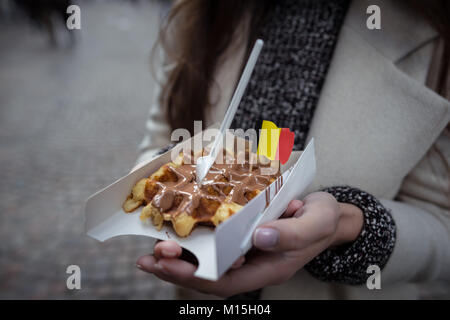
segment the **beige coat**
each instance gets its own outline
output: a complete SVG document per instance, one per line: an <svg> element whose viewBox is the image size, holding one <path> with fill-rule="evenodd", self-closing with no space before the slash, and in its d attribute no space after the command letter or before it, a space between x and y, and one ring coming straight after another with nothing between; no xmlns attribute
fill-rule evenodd
<svg viewBox="0 0 450 320"><path fill-rule="evenodd" d="M378 197L391 211L397 226L397 241L389 262L381 273L381 290L368 290L366 286L352 286L331 284L318 281L302 270L285 284L264 289L262 297L275 299L328 298L410 298L450 297L450 133L444 130L450 119L450 103L424 85L433 47L437 34L418 16L394 1L354 1L350 7L341 30L336 48L312 123L308 138L315 137L318 172L309 192L328 186L345 184L360 188ZM208 117L207 125L221 121L239 74L244 52L245 32L243 37L236 37L234 47L230 49L216 75L218 90L210 93L218 102ZM149 160L157 149L169 143L170 131L160 107L154 104L147 124L148 134L141 146L143 152L139 161ZM366 8L371 4L378 4L381 9L381 30L366 29Z"/></svg>

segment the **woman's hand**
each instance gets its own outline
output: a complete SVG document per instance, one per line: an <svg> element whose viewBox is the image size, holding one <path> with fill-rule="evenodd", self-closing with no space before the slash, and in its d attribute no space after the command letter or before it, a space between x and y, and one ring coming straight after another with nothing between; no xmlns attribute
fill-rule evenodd
<svg viewBox="0 0 450 320"><path fill-rule="evenodd" d="M173 241L166 241L158 242L155 246L153 255L141 256L137 262L138 267L145 271L152 273L163 280L199 291L225 297L271 285L281 284L289 279L307 263L324 250L331 246L352 241L359 235L363 222L363 216L361 210L353 205L338 203L331 194L323 192L315 192L305 197L303 201L292 200L281 219L271 222L257 228L254 233L253 238L254 249L245 256L238 259L230 270L216 282L200 279L193 276L197 265L181 259L183 249Z"/></svg>

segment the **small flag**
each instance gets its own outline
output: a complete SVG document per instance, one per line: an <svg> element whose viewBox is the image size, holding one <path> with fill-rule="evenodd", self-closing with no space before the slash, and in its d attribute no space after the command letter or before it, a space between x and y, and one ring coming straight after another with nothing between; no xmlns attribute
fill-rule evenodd
<svg viewBox="0 0 450 320"><path fill-rule="evenodd" d="M263 120L259 140L257 154L265 156L271 160L279 160L283 165L287 162L293 149L295 134L288 129L290 128L279 128L271 121Z"/></svg>

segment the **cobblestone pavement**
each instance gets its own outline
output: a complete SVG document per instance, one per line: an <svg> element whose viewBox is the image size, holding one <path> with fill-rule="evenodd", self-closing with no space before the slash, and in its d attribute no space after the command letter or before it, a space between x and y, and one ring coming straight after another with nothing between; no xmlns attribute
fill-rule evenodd
<svg viewBox="0 0 450 320"><path fill-rule="evenodd" d="M138 153L137 147L144 133L144 124L152 95L153 82L150 71L149 56L156 32L160 5L150 2L141 1L134 5L117 1L99 2L85 1L81 7L82 29L74 48L49 48L44 34L24 22L0 21L0 298L47 299L88 299L135 298L142 299L171 298L174 293L173 287L137 269L134 264L138 256L151 251L152 242L149 238L121 237L100 243L84 235L82 207L85 199L91 194L127 173L133 165ZM73 264L80 265L82 290L67 290L66 285L66 267Z"/></svg>

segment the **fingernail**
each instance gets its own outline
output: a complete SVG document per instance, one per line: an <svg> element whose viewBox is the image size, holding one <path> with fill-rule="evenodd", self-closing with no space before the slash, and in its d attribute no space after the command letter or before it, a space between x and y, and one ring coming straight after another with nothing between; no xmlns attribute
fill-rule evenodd
<svg viewBox="0 0 450 320"><path fill-rule="evenodd" d="M164 274L167 274L167 270L165 270L163 266L159 263L155 263L153 266L156 270Z"/></svg>
<svg viewBox="0 0 450 320"><path fill-rule="evenodd" d="M159 270L163 270L162 264L161 266L159 263L156 263L152 266L156 269Z"/></svg>
<svg viewBox="0 0 450 320"><path fill-rule="evenodd" d="M278 230L271 228L258 228L255 233L254 240L254 244L255 246L263 249L264 248L270 248L276 245L279 239L279 234Z"/></svg>
<svg viewBox="0 0 450 320"><path fill-rule="evenodd" d="M144 268L139 264L135 264L136 267L142 270Z"/></svg>
<svg viewBox="0 0 450 320"><path fill-rule="evenodd" d="M172 258L176 257L176 253L172 251L163 249L162 252L161 252L163 256L168 258Z"/></svg>

